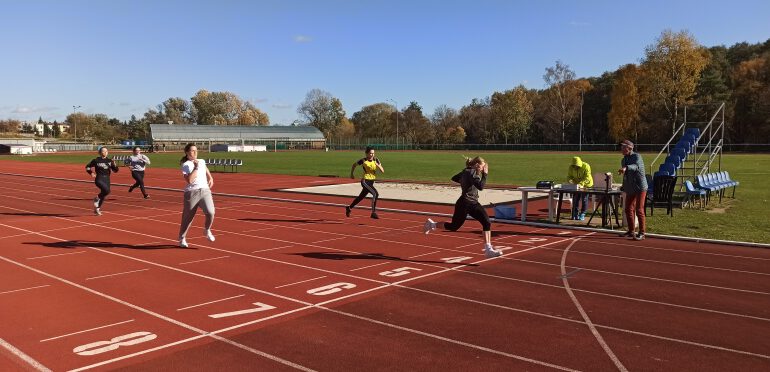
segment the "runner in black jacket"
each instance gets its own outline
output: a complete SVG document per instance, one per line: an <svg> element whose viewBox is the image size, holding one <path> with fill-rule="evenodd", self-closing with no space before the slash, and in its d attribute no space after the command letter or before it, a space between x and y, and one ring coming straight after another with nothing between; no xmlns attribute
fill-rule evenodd
<svg viewBox="0 0 770 372"><path fill-rule="evenodd" d="M87 173L88 173L95 179L95 183L101 192L93 199L94 210L94 214L101 215L100 209L107 195L110 195L110 176L111 172L118 172L118 167L112 159L107 157L108 153L108 149L106 147L102 147L98 150L100 156L90 161L85 168Z"/></svg>
<svg viewBox="0 0 770 372"><path fill-rule="evenodd" d="M466 167L464 170L452 177L453 181L461 184L462 194L455 204L455 209L451 222L444 222L443 227L447 230L452 231L456 231L464 224L467 215L471 215L475 219L481 223L483 229L484 241L484 251L487 257L496 257L501 255L501 252L493 248L491 241L491 223L487 213L483 206L478 201L478 192L484 189L488 172L488 165L482 157L476 157L471 159L466 159ZM437 227L437 223L429 218L424 225L424 232L427 234Z"/></svg>

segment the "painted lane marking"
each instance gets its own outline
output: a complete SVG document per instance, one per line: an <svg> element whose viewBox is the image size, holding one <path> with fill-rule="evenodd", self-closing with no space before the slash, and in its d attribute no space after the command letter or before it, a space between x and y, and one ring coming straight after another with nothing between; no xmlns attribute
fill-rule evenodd
<svg viewBox="0 0 770 372"><path fill-rule="evenodd" d="M192 308L203 306L210 304L224 301L228 300L245 296L246 295L242 294L240 295L234 296L217 300L215 300L199 304L189 306L177 309L177 311L181 311L186 310Z"/></svg>
<svg viewBox="0 0 770 372"><path fill-rule="evenodd" d="M42 286L37 286L19 289L14 290L10 290L2 292L0 292L0 295L5 294L18 292L23 291L40 288L47 287L51 285L40 285Z"/></svg>
<svg viewBox="0 0 770 372"><path fill-rule="evenodd" d="M147 267L146 269L142 269L129 271L111 274L93 277L87 278L84 280L90 280L108 277L117 276L132 273L146 271L150 270Z"/></svg>
<svg viewBox="0 0 770 372"><path fill-rule="evenodd" d="M287 284L275 287L273 288L281 288L290 286L302 283L308 282L327 277L325 276L321 276L315 278L304 280Z"/></svg>
<svg viewBox="0 0 770 372"><path fill-rule="evenodd" d="M26 259L28 260L32 260L45 258L62 256L69 255L77 254L86 253L86 251L77 251L79 252L74 252L58 254L42 256L32 257Z"/></svg>
<svg viewBox="0 0 770 372"><path fill-rule="evenodd" d="M184 265L194 263L209 261L216 260L231 257L227 255L226 256L222 256L218 257L203 259L179 263L179 265Z"/></svg>
<svg viewBox="0 0 770 372"><path fill-rule="evenodd" d="M80 334L88 332L95 330L106 328L113 326L127 323L132 322L135 320L133 319L125 321L110 324L98 327L88 329L71 333L46 339L40 340L41 343L70 336L73 335Z"/></svg>

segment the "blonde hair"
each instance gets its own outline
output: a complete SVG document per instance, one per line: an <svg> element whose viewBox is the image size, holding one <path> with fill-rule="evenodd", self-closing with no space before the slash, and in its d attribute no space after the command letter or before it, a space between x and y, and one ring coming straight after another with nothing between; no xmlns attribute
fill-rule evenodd
<svg viewBox="0 0 770 372"><path fill-rule="evenodd" d="M472 167L478 165L476 164L486 163L486 162L482 157L479 156L472 158L465 157L466 167Z"/></svg>

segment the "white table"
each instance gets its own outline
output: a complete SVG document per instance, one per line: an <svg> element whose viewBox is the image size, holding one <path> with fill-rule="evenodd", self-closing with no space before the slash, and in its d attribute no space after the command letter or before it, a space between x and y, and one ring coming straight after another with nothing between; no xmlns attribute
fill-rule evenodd
<svg viewBox="0 0 770 372"><path fill-rule="evenodd" d="M527 208L528 200L528 193L530 192L543 193L547 194L548 202L548 221L554 221L554 204L555 202L553 198L554 190L552 189L541 189L534 187L520 187L515 190L522 192L521 207L521 221L524 222L526 221Z"/></svg>

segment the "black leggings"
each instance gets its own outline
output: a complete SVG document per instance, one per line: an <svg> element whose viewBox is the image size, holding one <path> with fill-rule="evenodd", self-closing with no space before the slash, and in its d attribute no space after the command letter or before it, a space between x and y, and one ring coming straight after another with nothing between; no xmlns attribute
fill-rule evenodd
<svg viewBox="0 0 770 372"><path fill-rule="evenodd" d="M98 205L100 208L106 198L110 193L110 182L109 178L105 177L97 177L95 180L95 185L99 188L100 192L98 195L99 200Z"/></svg>
<svg viewBox="0 0 770 372"><path fill-rule="evenodd" d="M360 202L370 193L372 194L372 202L371 206L372 212L375 212L377 200L379 196L378 191L374 187L375 180L368 180L362 179L361 181L362 189L361 193L353 201L350 206L351 210L353 208Z"/></svg>
<svg viewBox="0 0 770 372"><path fill-rule="evenodd" d="M491 222L485 209L477 202L470 202L461 197L456 201L455 208L451 223L445 222L443 227L447 230L452 231L457 231L464 224L467 215L471 215L475 219L479 221L483 227L483 231L491 231Z"/></svg>
<svg viewBox="0 0 770 372"><path fill-rule="evenodd" d="M143 195L147 195L145 188L143 179L144 177L144 171L133 171L131 172L132 178L137 182L129 188L132 190L138 187L140 188Z"/></svg>

